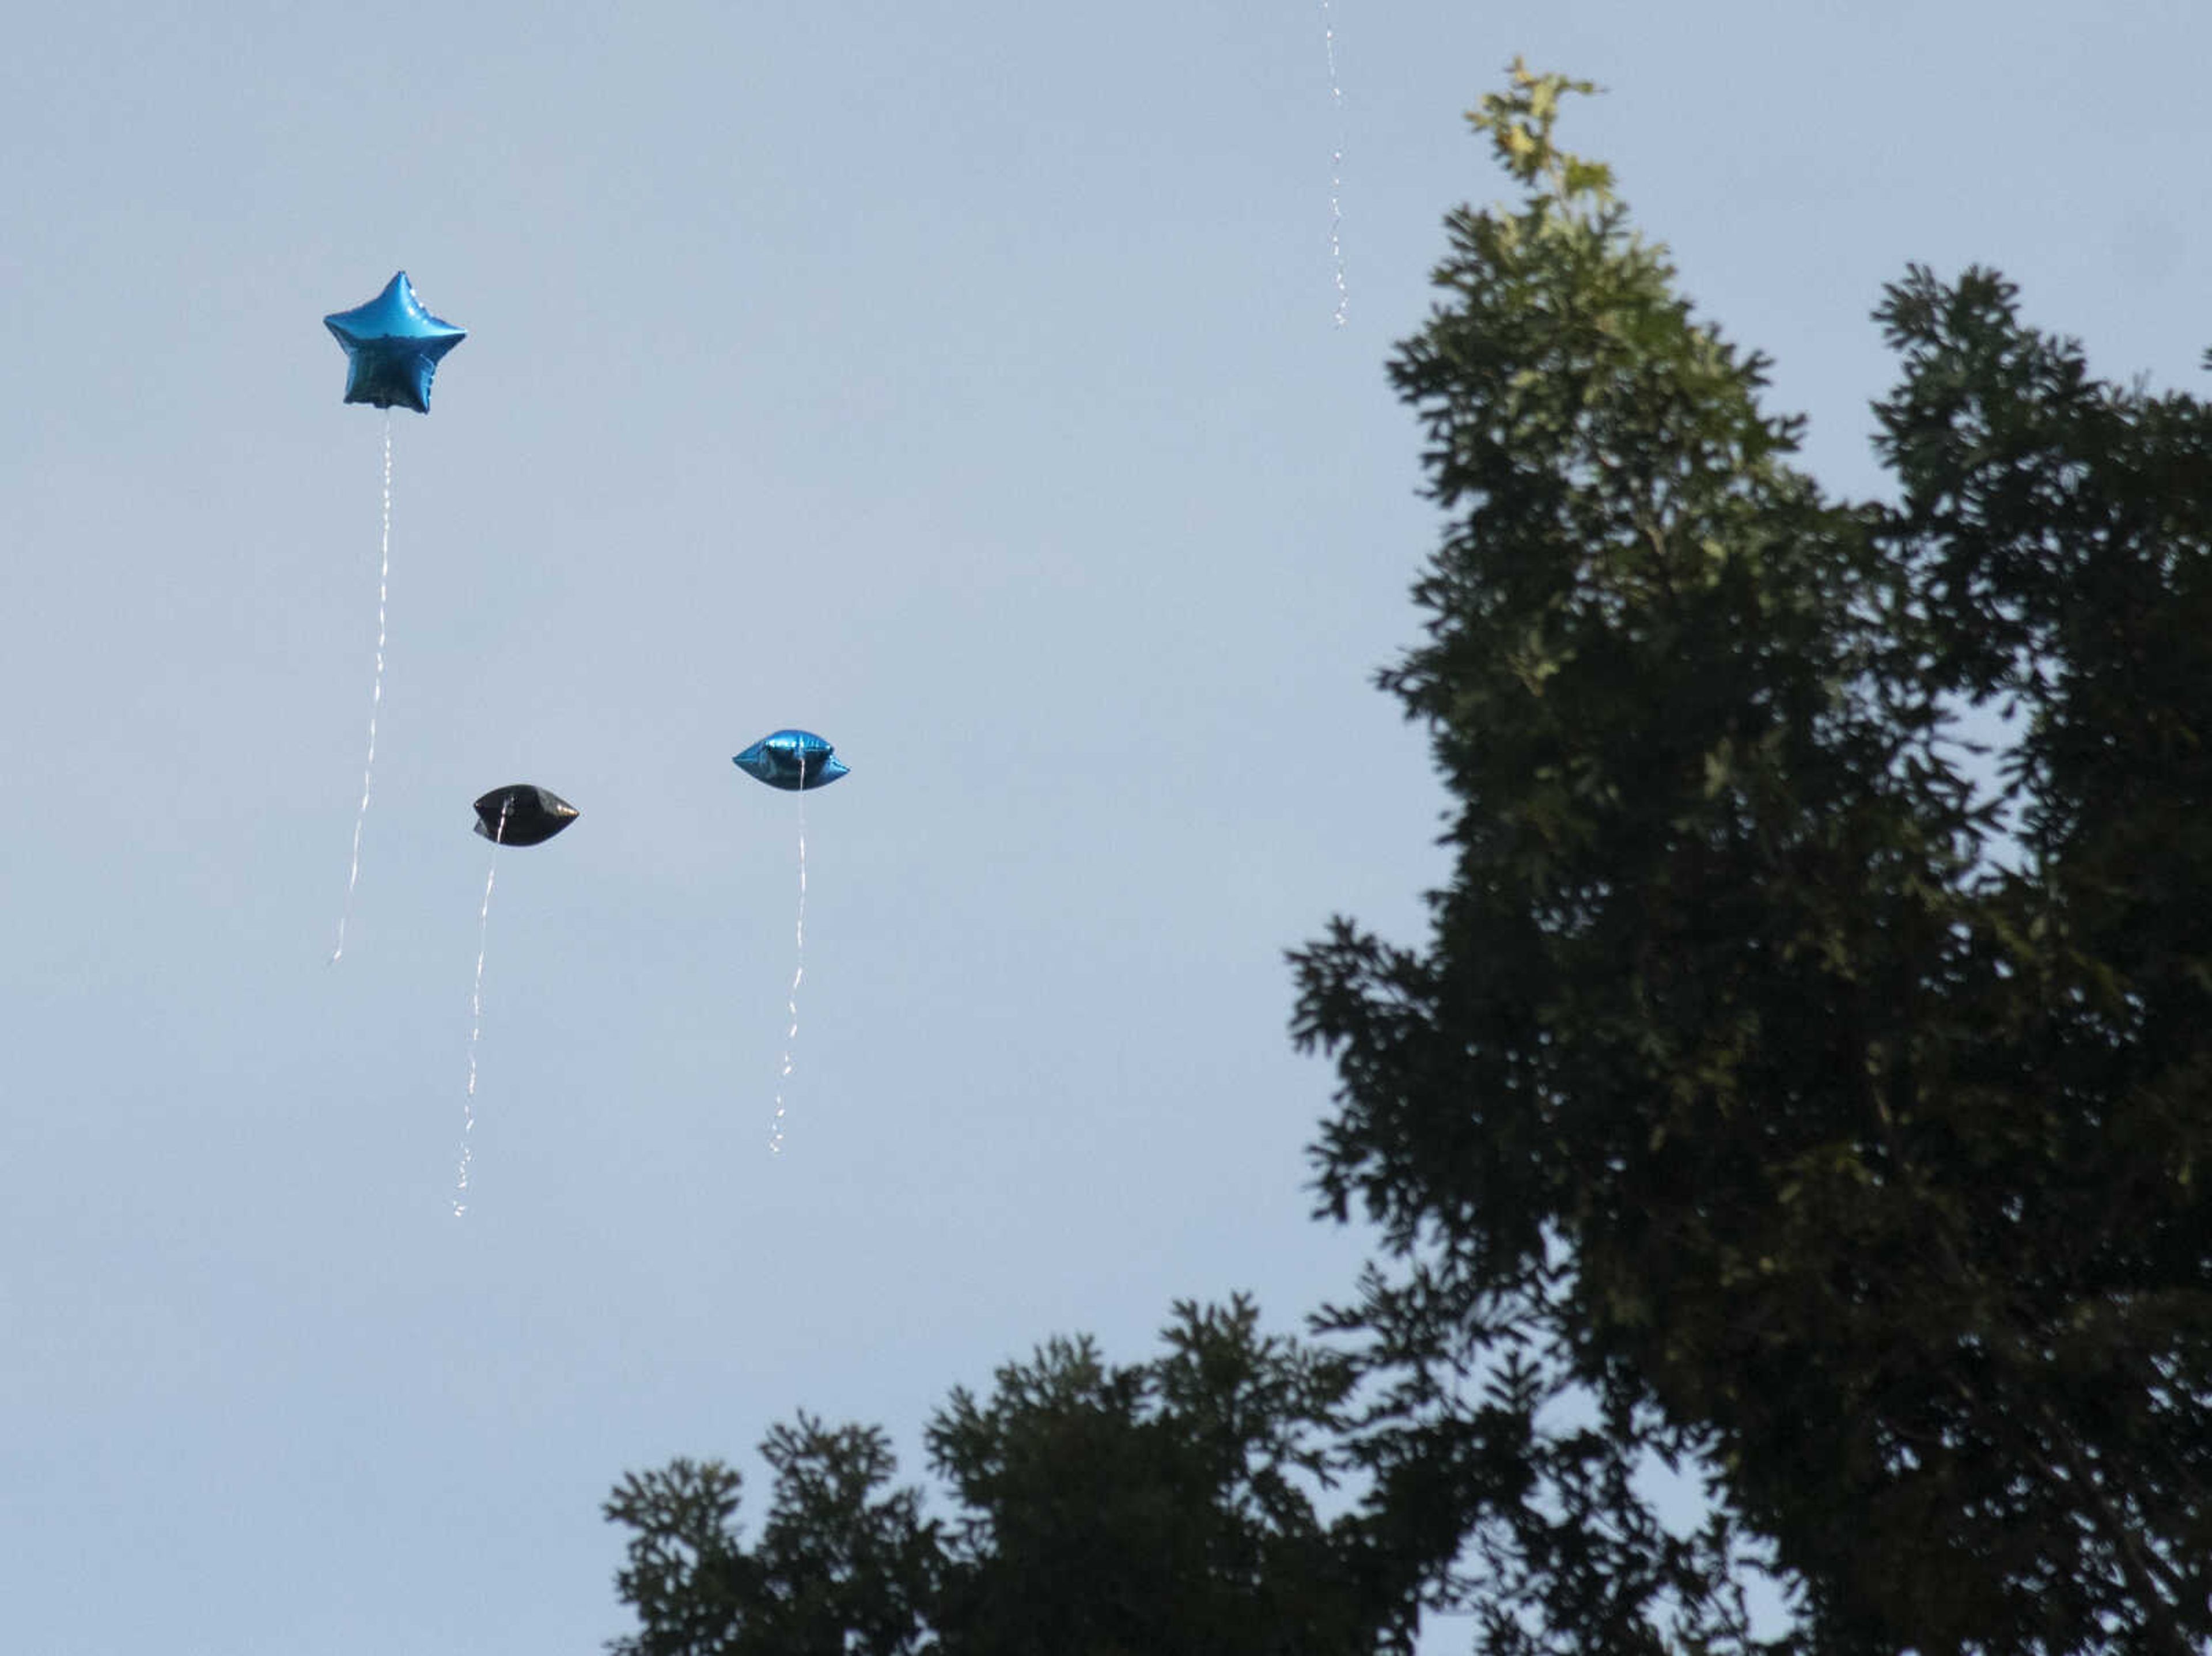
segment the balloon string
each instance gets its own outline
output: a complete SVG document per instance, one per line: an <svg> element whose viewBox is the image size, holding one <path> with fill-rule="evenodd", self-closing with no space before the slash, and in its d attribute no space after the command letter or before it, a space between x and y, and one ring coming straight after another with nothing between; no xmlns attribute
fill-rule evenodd
<svg viewBox="0 0 2212 1656"><path fill-rule="evenodd" d="M1333 320L1335 327L1346 326L1348 302L1341 235L1341 187L1345 144L1342 92L1334 49L1334 33L1329 0L1321 0L1320 7L1324 27L1324 39L1332 100L1337 124L1335 142L1331 158L1329 242L1333 264L1336 302Z"/></svg>
<svg viewBox="0 0 2212 1656"><path fill-rule="evenodd" d="M335 965L342 955L359 874L361 847L365 821L369 804L386 653L392 494L392 415L387 408L383 422L383 480L378 625L374 684L363 786L352 843L351 862L337 942L329 962Z"/></svg>
<svg viewBox="0 0 2212 1656"><path fill-rule="evenodd" d="M784 1094L793 1070L793 1048L799 1028L797 996L804 974L804 928L806 893L806 860L805 803L805 750L800 749L800 779L799 792L799 895L795 937L798 960L787 1004L790 1019L782 1059L769 1144L771 1155L780 1155L783 1146L787 1106Z"/></svg>
<svg viewBox="0 0 2212 1656"><path fill-rule="evenodd" d="M472 1157L473 1102L477 1083L477 1052L482 1025L482 989L488 934L488 914L496 872L498 847L501 843L513 800L503 800L494 838L495 850L488 874L480 914L479 954L477 960L471 1004L472 1025L469 1046L467 1085L464 1102L464 1130L453 1210L456 1219L465 1215Z"/></svg>

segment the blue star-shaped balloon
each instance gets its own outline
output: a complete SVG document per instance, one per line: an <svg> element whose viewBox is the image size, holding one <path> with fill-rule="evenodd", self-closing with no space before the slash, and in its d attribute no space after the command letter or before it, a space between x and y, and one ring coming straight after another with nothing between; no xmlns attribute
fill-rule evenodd
<svg viewBox="0 0 2212 1656"><path fill-rule="evenodd" d="M416 298L404 270L397 273L376 298L353 310L327 316L325 324L349 355L349 373L343 401L386 408L402 406L426 415L436 364L465 337L465 331L428 312Z"/></svg>
<svg viewBox="0 0 2212 1656"><path fill-rule="evenodd" d="M763 738L733 758L733 763L761 781L785 791L811 790L826 786L848 773L848 767L835 757L832 744L820 736L804 731L786 729Z"/></svg>

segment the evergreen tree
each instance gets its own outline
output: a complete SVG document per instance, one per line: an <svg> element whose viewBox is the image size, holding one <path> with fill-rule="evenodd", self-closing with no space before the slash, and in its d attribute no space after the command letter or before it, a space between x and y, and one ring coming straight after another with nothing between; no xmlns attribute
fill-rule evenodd
<svg viewBox="0 0 2212 1656"><path fill-rule="evenodd" d="M1030 1362L1002 1367L988 1399L957 1389L927 1432L931 1467L945 1480L956 1514L948 1526L924 1520L920 1491L890 1487L896 1469L881 1430L801 1422L772 1432L762 1452L775 1475L775 1494L760 1541L748 1547L736 1526L739 1477L727 1466L685 1461L623 1480L605 1510L633 1532L617 1588L643 1625L612 1647L617 1656L1358 1656L1410 1647L1413 1583L1364 1548L1356 1513L1323 1520L1316 1503L1338 1471L1349 1369L1341 1359L1259 1330L1256 1309L1240 1296L1225 1307L1178 1304L1158 1356L1133 1367L1108 1366L1089 1338L1051 1340Z"/></svg>
<svg viewBox="0 0 2212 1656"><path fill-rule="evenodd" d="M1692 316L1663 252L1637 236L1604 169L1554 144L1560 99L1588 86L1516 67L1474 118L1522 192L1518 206L1453 214L1438 306L1391 369L1425 427L1431 490L1449 525L1417 594L1427 634L1381 682L1433 736L1456 862L1422 949L1394 948L1344 920L1297 956L1299 1040L1334 1054L1341 1089L1316 1152L1326 1209L1380 1222L1389 1257L1328 1325L1359 1337L1379 1397L1360 1438L1389 1546L1475 1616L1483 1648L1517 1652L1751 1647L1740 1586L1762 1561L1789 1581L1808 1650L2184 1651L2212 1635L2212 1216L2203 1194L2212 1131L2212 425L2202 402L2092 379L2077 344L2024 328L2002 279L1910 271L1876 313L1903 366L1878 441L1903 495L1895 508L1832 501L1792 463L1801 424L1761 408L1765 365ZM1655 1460L1698 1469L1713 1516L1695 1535L1670 1532L1648 1494Z"/></svg>

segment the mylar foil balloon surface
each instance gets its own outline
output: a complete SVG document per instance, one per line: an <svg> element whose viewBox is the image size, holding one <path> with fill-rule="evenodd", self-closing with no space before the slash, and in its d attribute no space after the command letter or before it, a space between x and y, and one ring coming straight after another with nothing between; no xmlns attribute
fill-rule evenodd
<svg viewBox="0 0 2212 1656"><path fill-rule="evenodd" d="M833 744L819 736L804 730L781 730L756 743L732 758L734 764L763 783L787 791L811 790L830 784L848 773L848 767L834 756Z"/></svg>
<svg viewBox="0 0 2212 1656"><path fill-rule="evenodd" d="M324 323L347 353L349 368L343 401L388 409L398 405L427 415L435 367L442 357L465 337L465 331L429 313L417 300L405 271L398 272L377 297L356 309L327 316Z"/></svg>
<svg viewBox="0 0 2212 1656"><path fill-rule="evenodd" d="M473 802L478 820L474 828L476 833L504 846L533 846L543 843L568 826L580 814L579 810L548 790L531 784L517 784L489 792Z"/></svg>

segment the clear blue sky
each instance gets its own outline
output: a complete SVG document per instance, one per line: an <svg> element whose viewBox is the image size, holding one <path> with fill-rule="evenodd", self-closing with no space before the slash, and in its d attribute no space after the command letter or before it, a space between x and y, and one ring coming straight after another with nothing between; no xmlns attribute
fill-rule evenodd
<svg viewBox="0 0 2212 1656"><path fill-rule="evenodd" d="M1332 105L1317 3L938 4L151 8L92 3L34 9L0 61L0 297L9 321L0 436L0 1646L42 1656L550 1656L622 1631L601 1499L621 1472L682 1453L738 1458L795 1408L888 1423L910 1458L928 1409L1054 1331L1089 1329L1133 1359L1176 1297L1251 1289L1281 1324L1348 1286L1361 1241L1309 1222L1304 1156L1331 1077L1288 1049L1285 949L1342 911L1415 937L1440 800L1420 737L1367 682L1416 628L1405 592L1437 529L1382 361L1423 313L1445 209L1502 191L1460 118L1517 52L1610 88L1570 114L1569 144L1606 159L1705 312L1778 359L1775 402L1814 417L1808 461L1838 488L1874 488L1865 405L1888 378L1867 312L1906 260L2002 267L2040 325L2084 337L2100 373L2195 385L2209 319L2212 20L2193 3L1332 5L1343 109ZM381 416L340 403L344 361L320 324L406 268L430 309L471 331L440 372L431 416L396 415L390 637L376 782L347 958L327 968L358 798L375 629ZM486 960L472 1210L451 1218L486 846L467 832L476 793L526 779L582 808L564 838L501 860ZM793 967L797 803L737 773L729 755L788 724L829 735L853 774L810 801L807 953L785 1154L766 1151ZM1333 325L1329 157L1340 141L1347 324Z"/></svg>

